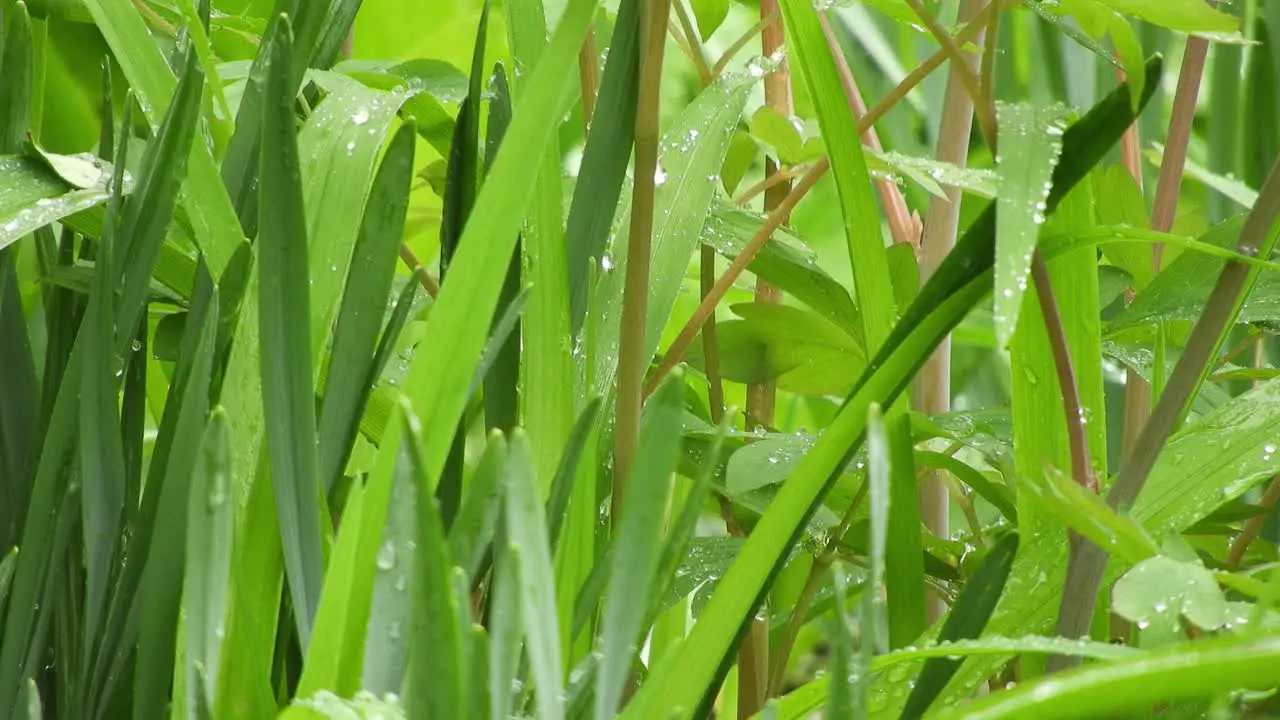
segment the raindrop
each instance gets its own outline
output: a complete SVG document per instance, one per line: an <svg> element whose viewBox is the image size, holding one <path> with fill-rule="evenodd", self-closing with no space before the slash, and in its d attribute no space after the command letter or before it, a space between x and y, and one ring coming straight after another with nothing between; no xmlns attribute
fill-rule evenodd
<svg viewBox="0 0 1280 720"><path fill-rule="evenodd" d="M352 123L358 126L364 124L370 120L370 114L368 108L362 106L352 115L351 119Z"/></svg>
<svg viewBox="0 0 1280 720"><path fill-rule="evenodd" d="M383 570L390 570L395 566L396 556L396 550L393 542L387 541L381 547L376 558L377 566Z"/></svg>

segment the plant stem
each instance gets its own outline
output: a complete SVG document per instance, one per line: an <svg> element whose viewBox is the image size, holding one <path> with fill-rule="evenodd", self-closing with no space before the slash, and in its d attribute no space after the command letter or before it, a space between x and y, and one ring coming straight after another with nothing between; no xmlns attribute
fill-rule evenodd
<svg viewBox="0 0 1280 720"><path fill-rule="evenodd" d="M1227 328L1238 315L1241 297L1253 272L1244 262L1230 260L1225 265L1199 319L1193 328L1158 403L1140 435L1132 453L1124 461L1107 496L1108 506L1120 512L1127 512L1137 498L1169 436L1184 416L1189 402L1202 383L1210 362L1221 346ZM1058 634L1064 637L1077 637L1087 631L1106 565L1107 552L1082 539L1073 544L1058 620ZM1273 165L1237 241L1237 252L1256 257L1280 215L1280 160ZM1055 655L1049 666L1055 669L1074 666L1079 660Z"/></svg>
<svg viewBox="0 0 1280 720"><path fill-rule="evenodd" d="M720 372L719 354L716 322L707 322L702 331L706 375L708 386L708 400L712 422L718 426L722 421L725 409L725 403L722 379ZM715 249L707 245L703 245L700 250L700 282L701 296L705 299L713 290L715 279Z"/></svg>
<svg viewBox="0 0 1280 720"><path fill-rule="evenodd" d="M971 73L977 58L963 57L963 62L953 61L945 93L935 159L961 167L966 166L973 118L972 96L963 88L963 66ZM921 245L919 274L922 285L933 275L954 246L958 233L961 192L953 188L945 188L945 197L932 197L925 222ZM950 337L943 339L924 365L913 383L913 406L918 412L933 415L949 411L951 395ZM926 527L937 537L948 537L949 498L939 473L935 471L928 475L919 490L921 517ZM961 7L962 19L970 21L968 27L977 29L973 42L981 44L985 24L976 16L983 5L982 0L965 0ZM926 619L932 623L945 613L945 605L937 593L929 593L926 608ZM986 5L986 12L998 12L997 0ZM957 38L956 45L964 41Z"/></svg>
<svg viewBox="0 0 1280 720"><path fill-rule="evenodd" d="M619 521L626 480L632 464L638 439L642 400L641 390L647 363L644 351L654 207L655 181L658 157L660 87L666 24L669 13L669 0L642 0L642 15L638 99L635 129L635 176L621 323L616 409L611 521L616 525Z"/></svg>
<svg viewBox="0 0 1280 720"><path fill-rule="evenodd" d="M811 169L814 165L794 165L784 169L780 169L736 196L733 201L736 205L743 206L762 193L777 185L803 175Z"/></svg>
<svg viewBox="0 0 1280 720"><path fill-rule="evenodd" d="M1150 411L1152 387L1138 372L1131 368L1126 368L1126 374L1124 408L1121 449L1121 457L1127 456L1133 447ZM1141 191L1144 183L1141 165L1139 127L1136 121L1125 130L1120 143L1122 163ZM1117 83L1123 83L1128 79L1124 70L1116 69ZM1133 287L1128 287L1125 292L1126 303L1131 302L1134 296Z"/></svg>
<svg viewBox="0 0 1280 720"><path fill-rule="evenodd" d="M1044 320L1062 394L1072 463L1073 476L1077 483L1095 493L1098 491L1098 480L1091 462L1084 417L1062 317L1054 294L1048 268L1041 252L1038 248L1033 253L1031 269L1033 280Z"/></svg>
<svg viewBox="0 0 1280 720"><path fill-rule="evenodd" d="M596 55L597 53L594 30L589 28L583 42L578 59L584 132L584 139L589 132L590 124L594 113L599 83L599 72Z"/></svg>
<svg viewBox="0 0 1280 720"><path fill-rule="evenodd" d="M762 611L765 616L754 619L739 651L738 718L745 720L756 714L772 694L769 651L767 611ZM793 106L789 62L784 54L778 67L764 78L764 104L786 118L793 116ZM761 425L773 427L776 407L776 380L769 379L747 384L746 414ZM770 23L762 29L761 48L764 57L773 57L778 54L785 43L785 29L781 23ZM765 190L763 208L766 213L774 213L786 200L790 191L789 182L784 180ZM753 300L760 305L776 305L781 303L781 290L758 276ZM760 0L761 21L780 12L777 0ZM765 156L765 180L780 173L780 161ZM782 213L779 222L787 224L790 213Z"/></svg>
<svg viewBox="0 0 1280 720"><path fill-rule="evenodd" d="M674 9L688 43L690 54L703 87L710 85L714 80L714 76L705 52L700 35L688 10L682 0L673 0Z"/></svg>
<svg viewBox="0 0 1280 720"><path fill-rule="evenodd" d="M923 226L918 216L910 212L900 188L891 180L882 178L874 181L891 234L895 242L908 244L917 249ZM819 13L820 23L829 48L835 61L852 115L860 124L868 112L845 55L832 28L828 13ZM882 149L874 126L867 126L862 135L862 143L879 153Z"/></svg>
<svg viewBox="0 0 1280 720"><path fill-rule="evenodd" d="M952 59L952 73L948 83L958 82L968 94L972 105L970 113L976 116L980 130L994 155L996 150L997 128L993 104L984 99L984 89L979 82L978 75L980 58L968 57L961 49L959 44L933 14L922 5L921 0L904 0ZM983 0L968 0L962 8L962 21L973 21L983 5ZM985 23L978 21L974 24L979 25L985 34ZM976 41L980 45L983 41L981 34Z"/></svg>
<svg viewBox="0 0 1280 720"><path fill-rule="evenodd" d="M1152 214L1152 229L1167 233L1176 218L1176 213L1191 131L1208 49L1208 40L1190 35L1187 40L1172 108L1170 123L1160 168ZM1153 250L1155 267L1159 268L1163 245L1158 243ZM1209 5L1217 5L1210 0Z"/></svg>
<svg viewBox="0 0 1280 720"><path fill-rule="evenodd" d="M1259 535L1270 513L1263 513L1249 519L1240 533L1232 541L1224 563L1229 567L1234 567L1239 564L1252 541ZM1260 507L1268 511L1272 509L1280 499L1280 475L1272 480L1260 502Z"/></svg>
<svg viewBox="0 0 1280 720"><path fill-rule="evenodd" d="M401 244L399 251L400 257L404 263L418 279L423 288L433 300L438 296L440 290L438 282L434 279L406 244Z"/></svg>
<svg viewBox="0 0 1280 720"><path fill-rule="evenodd" d="M781 19L780 13L775 12L764 17L731 44L717 61L712 69L712 73L716 78L721 75L728 64L742 49L746 47L755 36Z"/></svg>

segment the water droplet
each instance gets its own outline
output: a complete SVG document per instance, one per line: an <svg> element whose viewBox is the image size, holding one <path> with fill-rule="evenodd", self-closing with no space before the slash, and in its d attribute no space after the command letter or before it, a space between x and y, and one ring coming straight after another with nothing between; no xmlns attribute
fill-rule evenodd
<svg viewBox="0 0 1280 720"><path fill-rule="evenodd" d="M395 566L396 558L396 549L393 542L387 541L380 548L376 559L377 565L381 570L390 570Z"/></svg>
<svg viewBox="0 0 1280 720"><path fill-rule="evenodd" d="M363 107L358 108L351 118L352 123L358 126L364 124L370 120L370 114L368 108L361 106Z"/></svg>

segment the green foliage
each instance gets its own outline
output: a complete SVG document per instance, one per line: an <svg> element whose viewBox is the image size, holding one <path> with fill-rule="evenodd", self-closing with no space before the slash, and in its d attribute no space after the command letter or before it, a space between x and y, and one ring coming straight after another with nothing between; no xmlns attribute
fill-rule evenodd
<svg viewBox="0 0 1280 720"><path fill-rule="evenodd" d="M1274 7L1240 2L1225 12L1199 0L1076 0L993 4L985 42L944 3L688 2L683 23L648 16L655 3L350 0L0 0L0 716L17 718L730 717L767 694L760 717L1259 717L1274 714L1278 674L1275 476L1280 473L1280 380L1272 357L1280 321L1276 227L1259 227L1277 201ZM641 72L657 59L641 46L651 20L665 28L659 152L642 364L675 369L651 383L629 478L613 479L614 399L631 215L630 183ZM1116 509L1079 481L1074 420L1104 491L1127 460L1141 409L1126 398L1125 369L1151 380L1156 395L1192 390L1135 503ZM967 88L933 60L936 27L995 51L974 65L982 112L999 113L999 152L970 130L967 168L935 160L938 145L965 139L943 109ZM1113 638L1100 611L1089 638L1054 636L1055 611L1079 595L1067 559L1088 541L1108 557L1097 597L1129 627ZM1196 116L1171 103L1158 56L1189 40L1214 42ZM934 202L961 203L957 248L937 268L908 242ZM918 370L941 347L951 358L952 413L911 412L908 389L933 382ZM917 492L923 473L936 472L950 492L950 529L926 527ZM788 39L780 56L757 58L762 16ZM870 141L854 108L891 97ZM1155 196L1176 206L1171 230L1151 229ZM1139 154L1113 150L1141 112ZM1054 656L1088 659L1083 668L1044 675ZM1046 259L1049 288L1033 286L1032 251ZM1205 316L1228 328L1209 340L1190 331ZM793 101L761 103L761 84L787 88ZM1153 168L1186 176L1170 195ZM1204 367L1168 370L1208 348ZM1247 292L1224 302L1222 276ZM765 157L789 178L766 180ZM1176 128L1191 128L1187 160ZM706 301L707 322L685 326Z"/></svg>

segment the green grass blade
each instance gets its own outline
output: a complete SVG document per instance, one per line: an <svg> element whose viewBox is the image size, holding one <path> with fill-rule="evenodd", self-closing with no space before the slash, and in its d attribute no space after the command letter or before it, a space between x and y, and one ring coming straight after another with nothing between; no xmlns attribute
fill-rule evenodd
<svg viewBox="0 0 1280 720"><path fill-rule="evenodd" d="M493 257L509 258L520 227L521 214L534 189L526 171L543 153L568 101L574 78L573 64L595 5L588 0L572 0L524 89L521 111L514 116L509 133L523 142L503 145L483 187L450 270L452 274L426 321L425 337L451 337L451 351L418 353L405 383L420 412L425 427L453 426L462 415L468 396L469 384L487 336L488 324L474 322L475 316L492 317L506 274L492 271ZM438 477L452 442L452 434L434 432L424 439L429 476ZM374 477L390 474L399 442L399 431L389 427L381 447Z"/></svg>
<svg viewBox="0 0 1280 720"><path fill-rule="evenodd" d="M313 640L308 649L295 695L310 696L325 690L344 696L352 695L359 687L361 651L364 647L364 633L367 627L367 618L360 615L360 596L367 597L372 592L374 579L367 562L361 566L359 555L360 541L365 532L365 522L377 524L377 517L365 509L366 488L361 483L354 483L348 495L326 573L324 587L317 612ZM392 564L397 558L392 555L377 564Z"/></svg>
<svg viewBox="0 0 1280 720"><path fill-rule="evenodd" d="M517 316L507 340L501 344L486 372L484 397L486 428L490 430L497 429L508 432L517 424L519 415L520 335ZM512 114L510 90L505 70L501 64L496 64L490 86L494 97L490 100L485 152L487 165L491 166L497 155ZM499 299L498 308L503 309L503 318L495 321L493 333L495 338L500 334L499 329L518 305L523 303L529 287L521 288L521 274L522 243L518 241L508 266L506 281Z"/></svg>
<svg viewBox="0 0 1280 720"><path fill-rule="evenodd" d="M292 40L287 19L282 17L274 21L282 25L270 59L262 125L264 145L280 151L262 154L260 204L273 210L262 215L260 239L259 315L263 400L267 442L289 586L300 640L305 651L308 645L322 586L323 566L315 422L310 347L309 279L307 261L307 238L293 114L294 92L289 69Z"/></svg>
<svg viewBox="0 0 1280 720"><path fill-rule="evenodd" d="M185 640L183 648L189 709L204 704L212 706L219 671L228 589L231 578L232 542L234 504L229 499L231 449L225 414L216 409L209 421L189 493L188 529L183 603Z"/></svg>
<svg viewBox="0 0 1280 720"><path fill-rule="evenodd" d="M518 399L515 384L519 379L518 368L521 317L532 290L531 286L526 286L509 297L506 291L512 288L509 282L503 289L504 308L502 314L496 318L492 326L492 333L481 354L471 384L472 395L483 385L486 389L484 396L486 411L486 425L489 424L489 390L501 366L501 372L515 371L514 375L508 374L502 378L498 388L500 392L510 394L503 402L503 406L497 416L513 428L517 418L515 405L507 403Z"/></svg>
<svg viewBox="0 0 1280 720"><path fill-rule="evenodd" d="M1095 718L1125 711L1146 712L1153 706L1183 699L1198 699L1237 689L1273 687L1280 679L1280 639L1274 631L1257 634L1230 635L1194 642L1177 644L1143 656L1084 667L1021 684L1015 689L949 708L935 715L939 719L993 720L1034 716L1038 718Z"/></svg>
<svg viewBox="0 0 1280 720"><path fill-rule="evenodd" d="M869 517L868 557L870 568L865 580L860 615L859 649L853 665L855 676L853 702L856 714L860 716L866 713L870 681L870 667L873 655L880 645L879 634L880 618L883 612L880 587L885 575L885 563L891 498L892 468L891 449L879 406L873 403L868 409L867 436L868 455L867 470ZM843 597L844 588L837 586L837 595ZM904 412L898 417L907 418Z"/></svg>
<svg viewBox="0 0 1280 720"><path fill-rule="evenodd" d="M204 79L195 55L188 51L184 61L184 72L155 138L147 147L137 185L126 206L117 234L120 246L114 249L115 266L112 271L123 279L117 314L116 342L122 348L130 343L140 320L150 285L150 279L164 241L168 225L173 215L193 145L204 145L193 141L200 116Z"/></svg>
<svg viewBox="0 0 1280 720"><path fill-rule="evenodd" d="M124 665L133 644L131 634L137 632L137 657L134 670L134 716L147 717L162 710L170 698L169 687L174 678L175 644L183 589L172 578L184 576L185 542L188 530L190 480L206 450L202 437L206 434L214 345L219 315L217 297L207 272L202 268L161 423L141 506L139 528L130 540L125 566L94 671L94 680L102 685L105 697L118 679L118 670ZM137 626L129 619L136 611L142 616Z"/></svg>
<svg viewBox="0 0 1280 720"><path fill-rule="evenodd" d="M1013 531L999 539L988 553L981 566L964 588L951 609L939 635L939 642L974 639L981 635L1004 591L1019 543L1019 536ZM922 717L959 668L960 661L935 657L928 660L916 681L902 715L904 719Z"/></svg>
<svg viewBox="0 0 1280 720"><path fill-rule="evenodd" d="M848 628L846 600L848 580L844 567L837 561L831 568L835 602L831 624L832 641L829 697L826 717L835 720L839 718L866 717L866 698L862 695L868 682L865 666L851 671L851 667L857 667L853 658L852 643Z"/></svg>
<svg viewBox="0 0 1280 720"><path fill-rule="evenodd" d="M19 289L15 252L0 238L0 334L5 339L0 354L0 365L6 369L0 373L0 466L6 477L0 496L7 505L0 515L0 540L8 543L17 542L20 526L20 518L30 492L28 485L28 457L31 452L38 404L36 371ZM0 57L0 154L17 153L27 130L32 90L33 61L30 22L25 4L20 2L15 5L5 28L1 28Z"/></svg>
<svg viewBox="0 0 1280 720"><path fill-rule="evenodd" d="M416 507L418 500L411 478L406 473L394 477L390 503L387 507L384 532L376 551L384 558L374 583L364 648L362 673L359 687L379 695L401 692L408 662L407 628L410 624L411 593L407 591L409 574L405 569L411 568L416 547Z"/></svg>
<svg viewBox="0 0 1280 720"><path fill-rule="evenodd" d="M453 524L449 529L448 536L450 555L473 583L478 579L481 566L493 540L502 511L503 481L507 471L507 444L501 433L491 433L487 446L470 480L468 490Z"/></svg>
<svg viewBox="0 0 1280 720"><path fill-rule="evenodd" d="M522 561L520 547L510 540L504 529L498 533L502 541L495 544L497 548L492 578L491 600L488 607L490 640L490 668L487 685L490 700L492 720L507 720L512 714L514 693L521 656L520 638L522 631L520 571Z"/></svg>
<svg viewBox="0 0 1280 720"><path fill-rule="evenodd" d="M0 613L3 613L11 585L17 562L18 549L13 546L0 561Z"/></svg>
<svg viewBox="0 0 1280 720"><path fill-rule="evenodd" d="M639 0L622 0L619 5L596 105L585 147L565 231L570 289L571 331L576 336L581 329L587 312L591 260L603 258L624 182L634 138L638 80Z"/></svg>
<svg viewBox="0 0 1280 720"><path fill-rule="evenodd" d="M1001 143L997 163L1001 191L997 197L994 308L997 339L1001 347L1006 347L1012 338L1027 287L1039 227L1044 221L1043 207L1051 186L1052 173L1062 150L1061 137L1067 116L1066 107L1058 104L1040 107L1024 103L1002 104L998 108Z"/></svg>
<svg viewBox="0 0 1280 720"><path fill-rule="evenodd" d="M160 126L163 111L174 94L175 78L153 40L141 16L129 0L85 0L85 4L121 66L149 123L154 127ZM214 276L219 277L244 237L208 146L202 142L190 145L190 168L184 183L183 203L188 213L200 248L205 253Z"/></svg>
<svg viewBox="0 0 1280 720"><path fill-rule="evenodd" d="M482 7L475 38L468 93L459 110L448 157L440 232L440 278L442 282L446 279L448 268L474 205L479 186L481 168L480 145L481 93L489 11L487 1Z"/></svg>
<svg viewBox="0 0 1280 720"><path fill-rule="evenodd" d="M464 717L466 699L463 637L460 633L459 615L467 610L457 606L453 589L452 574L453 567L440 515L430 484L421 444L421 428L406 408L406 435L404 449L404 470L412 474L417 497L417 547L414 554L413 582L415 600L413 604L408 685L412 690L409 700L414 717Z"/></svg>
<svg viewBox="0 0 1280 720"><path fill-rule="evenodd" d="M374 182L354 250L335 330L317 435L319 442L319 470L326 494L344 471L369 394L367 379L371 376L379 326L367 318L377 317L384 307L392 285L408 204L414 157L414 135L411 126L403 126L391 141Z"/></svg>
<svg viewBox="0 0 1280 720"><path fill-rule="evenodd" d="M522 354L524 380L521 399L522 419L532 441L537 475L547 492L574 421L574 375L573 356L565 350L571 346L569 274L564 223L562 160L559 137L554 135L528 171L536 176L521 238L525 276L532 285L528 308L522 323ZM508 41L515 67L535 67L546 54L547 23L542 0L508 0L505 5ZM520 73L511 77L515 112L522 112L528 100L527 85Z"/></svg>
<svg viewBox="0 0 1280 720"><path fill-rule="evenodd" d="M591 436L604 401L598 397L591 400L581 411L571 431L560 460L547 502L548 537L554 555L560 545L561 531L565 523L575 480L578 476L580 460Z"/></svg>
<svg viewBox="0 0 1280 720"><path fill-rule="evenodd" d="M846 238L853 270L858 306L862 312L863 335L869 354L878 350L886 341L897 317L895 301L877 206L872 189L860 138L833 58L813 6L798 0L784 0L779 3L787 27L789 52L800 66L808 92L813 99L839 194Z"/></svg>
<svg viewBox="0 0 1280 720"><path fill-rule="evenodd" d="M902 415L886 424L891 453L888 522L887 535L892 539L885 551L885 591L888 616L889 647L895 649L913 644L926 627L924 574L921 523L917 490L915 457L909 415Z"/></svg>
<svg viewBox="0 0 1280 720"><path fill-rule="evenodd" d="M526 650L537 694L537 716L546 720L558 720L563 717L564 699L561 694L563 678L555 593L543 509L533 463L532 452L528 439L518 428L511 436L506 487L506 534L510 542L520 549L518 556L519 601L526 642ZM510 658L503 661L503 672L509 669ZM498 668L498 656L494 655L493 666Z"/></svg>
<svg viewBox="0 0 1280 720"><path fill-rule="evenodd" d="M627 483L626 512L622 515L614 544L604 605L601 634L603 655L596 687L595 718L601 720L615 716L640 641L646 630L643 624L651 604L650 597L654 589L663 586L654 582L661 558L663 522L671 478L680 454L680 432L685 384L683 373L673 373L655 392L648 402L642 420L635 464Z"/></svg>

